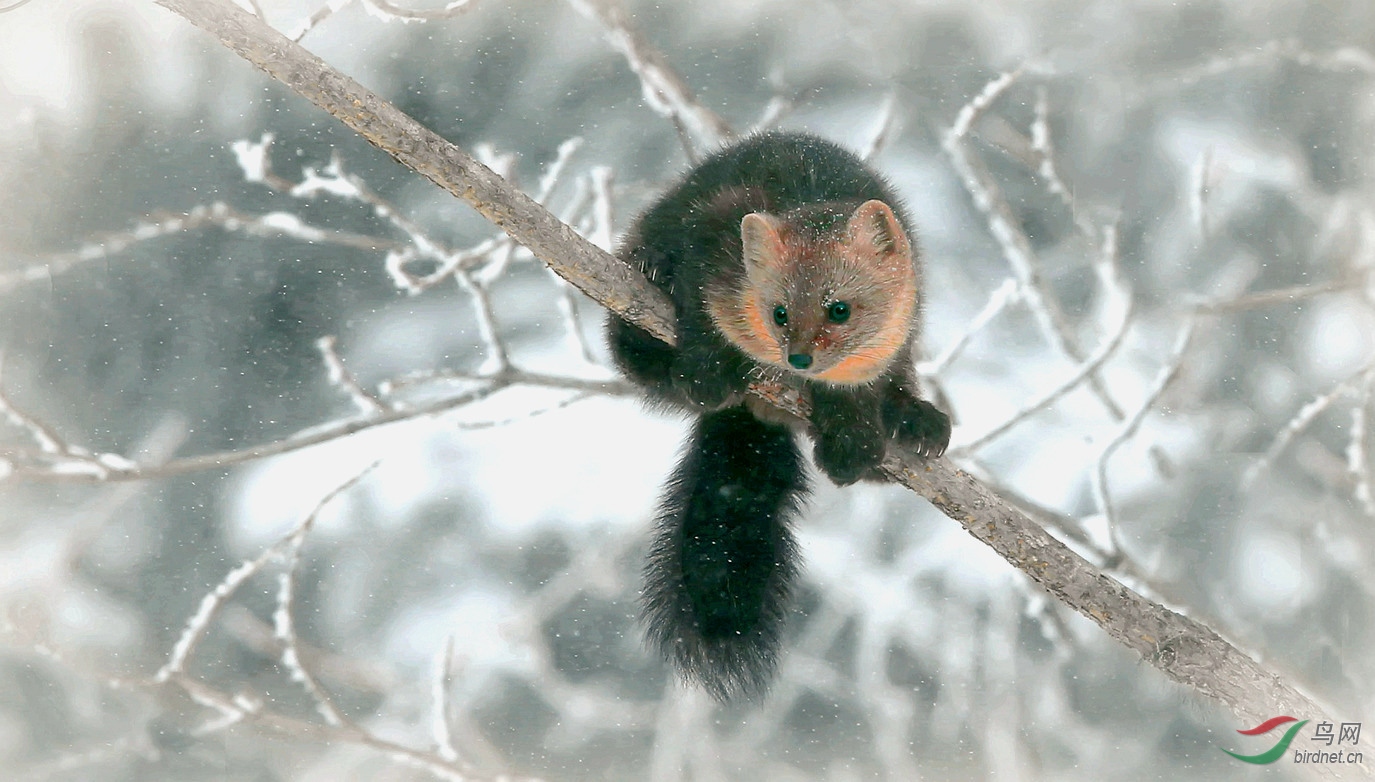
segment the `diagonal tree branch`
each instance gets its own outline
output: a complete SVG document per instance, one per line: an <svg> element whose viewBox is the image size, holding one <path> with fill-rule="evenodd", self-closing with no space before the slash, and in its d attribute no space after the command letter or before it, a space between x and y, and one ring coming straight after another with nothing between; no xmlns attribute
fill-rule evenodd
<svg viewBox="0 0 1375 782"><path fill-rule="evenodd" d="M976 479L944 460L927 460L895 453L883 464L888 476L924 497L1062 602L1089 618L1168 677L1226 705L1250 725L1285 712L1317 720L1336 721L1308 697L1204 625L1145 598L1099 570ZM227 0L156 0L221 40L226 46L361 134L370 142L470 204L592 298L664 340L672 342L673 308L644 278L588 242L471 157ZM755 387L755 392L795 414L802 412L799 402L776 387ZM1320 773L1340 774L1336 766Z"/></svg>
<svg viewBox="0 0 1375 782"><path fill-rule="evenodd" d="M279 33L260 19L224 0L157 0L160 4L215 36L221 43L312 103L331 114L376 147L464 201L595 300L668 343L675 343L671 303L639 274L587 240L463 150L423 126L385 100Z"/></svg>

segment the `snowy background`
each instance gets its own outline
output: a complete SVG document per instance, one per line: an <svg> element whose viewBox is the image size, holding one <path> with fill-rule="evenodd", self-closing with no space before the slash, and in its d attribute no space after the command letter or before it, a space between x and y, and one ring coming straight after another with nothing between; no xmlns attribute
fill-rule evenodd
<svg viewBox="0 0 1375 782"><path fill-rule="evenodd" d="M419 276L439 266L414 254L418 236L458 251L500 236L476 214L152 3L37 0L0 16L0 689L0 776L13 780L427 780L417 757L444 758L475 780L507 774L559 780L1210 779L1296 774L1292 764L1252 770L1218 750L1262 751L1225 708L1167 681L909 492L882 486L819 489L798 530L808 562L776 689L766 702L722 707L680 687L639 641L635 597L651 511L686 424L644 412L607 370L599 307L569 294L536 262L500 247L421 291L398 285L398 268ZM1375 45L1375 5L1365 2L777 2L630 3L631 22L709 107L742 133L764 121L868 149L908 202L928 264L924 368L957 420L951 458L1003 489L1124 582L1206 623L1352 723L1375 714L1375 509L1369 453L1375 366ZM301 43L432 128L537 191L555 167L548 205L605 244L689 162L675 125L646 105L639 81L598 24L570 4L475 0L464 13L407 25L358 0L319 20ZM440 404L466 392L480 399L268 458L244 452L369 415L357 403ZM231 571L274 550L216 609L186 656L187 624ZM503 354L518 368L563 380L483 392ZM319 4L260 0L275 28L299 32ZM291 588L291 634L310 683L281 661L281 584ZM1023 415L1097 356L1096 378ZM991 100L965 134L949 133L980 94ZM328 365L336 358L371 396L352 395ZM331 728L308 687L319 687L346 727ZM1018 285L1017 259L1031 258L1042 286ZM186 460L218 452L228 466Z"/></svg>

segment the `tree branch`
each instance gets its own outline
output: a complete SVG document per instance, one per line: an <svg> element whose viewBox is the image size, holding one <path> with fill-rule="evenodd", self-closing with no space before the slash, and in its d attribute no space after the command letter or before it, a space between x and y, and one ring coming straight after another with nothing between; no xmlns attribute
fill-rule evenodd
<svg viewBox="0 0 1375 782"><path fill-rule="evenodd" d="M157 0L158 3L218 38L222 44L345 124L373 145L467 203L592 298L667 343L674 344L672 304L642 276L584 238L461 149L426 128L388 102L302 48L253 15L224 0Z"/></svg>
<svg viewBox="0 0 1375 782"><path fill-rule="evenodd" d="M453 145L226 0L156 0L220 39L226 46L361 134L370 142L470 204L599 303L671 343L674 319L671 305L642 276L599 249ZM883 465L887 475L922 496L1068 606L1086 616L1165 675L1229 706L1247 725L1284 713L1337 722L1314 702L1202 624L1142 597L1102 572L979 482L945 460L928 461L909 455L891 454ZM798 400L766 387L754 391L794 414L802 412Z"/></svg>

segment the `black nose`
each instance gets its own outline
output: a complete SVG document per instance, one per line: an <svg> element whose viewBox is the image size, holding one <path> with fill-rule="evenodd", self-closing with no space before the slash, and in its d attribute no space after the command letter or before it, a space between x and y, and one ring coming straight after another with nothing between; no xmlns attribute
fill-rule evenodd
<svg viewBox="0 0 1375 782"><path fill-rule="evenodd" d="M805 354L790 354L788 357L788 363L797 370L804 370L810 367L812 363L812 356Z"/></svg>

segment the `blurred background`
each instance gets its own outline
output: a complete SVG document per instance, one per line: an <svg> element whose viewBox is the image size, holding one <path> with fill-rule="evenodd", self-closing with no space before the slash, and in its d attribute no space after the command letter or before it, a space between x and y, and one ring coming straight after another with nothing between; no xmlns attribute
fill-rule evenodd
<svg viewBox="0 0 1375 782"><path fill-rule="evenodd" d="M645 412L608 370L599 306L573 295L470 210L153 3L34 0L0 18L0 777L61 780L432 779L421 758L445 758L475 779L534 776L551 780L1204 779L1300 776L1294 763L1247 767L1219 750L1264 751L1225 708L1164 678L909 492L884 486L818 487L798 531L808 563L775 690L765 702L722 707L681 687L639 640L635 591L659 484L670 469L686 422ZM865 151L908 201L928 263L924 372L957 422L951 458L1000 488L1127 585L1203 621L1353 724L1372 714L1375 511L1369 455L1374 328L1375 5L1363 1L996 2L629 2L627 22L731 128L802 128ZM387 2L260 2L268 22L447 138L482 156L605 246L690 162L680 130L652 107L604 24L571 3L474 0L463 11L405 24ZM338 437L340 423L366 419L371 398L394 410L438 410ZM506 364L565 380L493 390L480 376ZM314 686L358 733L327 732ZM1021 415L1097 358L1102 368L1030 414ZM464 254L455 275L424 241ZM288 636L312 681L279 659ZM293 628L277 616L286 572ZM305 431L321 434L307 449L278 446ZM188 649L188 621L211 606Z"/></svg>

